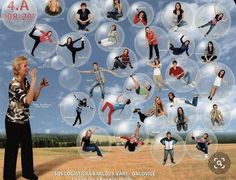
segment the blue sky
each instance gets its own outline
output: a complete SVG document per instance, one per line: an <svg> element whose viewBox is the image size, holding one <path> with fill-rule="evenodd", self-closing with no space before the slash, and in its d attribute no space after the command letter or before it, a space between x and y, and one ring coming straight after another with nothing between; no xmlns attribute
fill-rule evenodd
<svg viewBox="0 0 236 180"><path fill-rule="evenodd" d="M65 123L61 117L59 105L63 98L71 92L61 87L58 81L58 77L60 72L48 66L48 62L55 54L48 60L41 60L30 57L32 67L36 66L40 67L38 73L39 78L46 76L50 84L49 89L44 89L38 101L31 106L31 125L33 133L79 133L85 126L80 128L71 126ZM10 30L0 21L0 95L0 132L3 133L5 132L4 118L8 102L8 84L12 77L11 66L11 61L15 56L23 54L28 55L24 49L23 40L25 32L15 32ZM230 12L231 18L231 27L226 35L216 40L220 44L221 50L221 57L219 62L225 64L231 68L232 72L236 72L235 60L236 56L235 50L236 44L233 39L236 37L236 7L233 0L216 0L211 2L219 3L225 7ZM57 31L59 38L68 33L73 32L67 22L67 13L72 4L78 1L73 0L69 1L65 0L66 7L63 14L56 18L50 18L42 13L41 8L40 1L37 1L38 15L37 23L50 25ZM95 31L85 35L89 40L92 46L92 53L88 63L77 69L84 70L91 69L92 62L97 61L102 67L106 67L106 60L108 52L104 51L98 47L95 41ZM123 21L118 23L123 29L125 33L125 40L123 46L132 49L135 53L134 42L135 34L141 29L132 26L127 18ZM155 15L154 20L150 26L157 26L168 32L160 20L161 12L167 4L171 2L170 0L161 0L157 1L151 0L146 0L153 8ZM106 90L107 94L121 92L123 88L126 78L118 78L105 73L106 81ZM225 132L234 132L236 128L236 121L234 118L236 114L236 89L234 86L234 92L230 97L222 98L222 103L226 103L231 111L231 117L233 117L231 123ZM82 74L80 84L76 91L88 93L89 88L95 76ZM166 105L167 101L167 93L170 91L163 91L161 95L155 90L152 97L146 102L140 105L134 103L134 107L138 106L145 109L151 106L155 96L160 96ZM152 69L146 66L143 59L136 54L139 63L136 72L145 73L152 79ZM205 3L209 3L209 0L181 0L188 3L193 11ZM162 73L164 76L167 67L173 58L169 52L161 59L163 65ZM195 47L199 41L203 39L196 31L192 25L188 30L188 34L195 40ZM96 111L94 118L88 126L100 126L109 130L109 127L102 123ZM204 107L209 106L207 99L201 99L198 109L199 116ZM176 93L177 97L191 98L192 94L198 92L194 90L187 93ZM100 102L100 92L96 89L93 100L97 106ZM203 66L194 54L190 57L194 61L201 67ZM103 0L90 0L99 6L102 4ZM198 118L199 121L197 126L201 127L200 116ZM107 22L102 17L100 24ZM128 0L130 6L134 1ZM137 116L133 116L133 120L137 119Z"/></svg>

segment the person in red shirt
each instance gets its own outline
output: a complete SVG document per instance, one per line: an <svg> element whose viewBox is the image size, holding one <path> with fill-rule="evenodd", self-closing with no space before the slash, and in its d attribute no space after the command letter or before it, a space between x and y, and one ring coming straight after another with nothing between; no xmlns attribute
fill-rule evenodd
<svg viewBox="0 0 236 180"><path fill-rule="evenodd" d="M147 26L145 29L147 43L149 48L149 59L150 61L153 55L153 47L154 47L156 55L156 56L159 60L159 52L158 45L158 41L156 33Z"/></svg>
<svg viewBox="0 0 236 180"><path fill-rule="evenodd" d="M142 24L146 26L147 24L147 16L145 12L143 11L139 11L137 8L137 13L135 15L133 20L134 24L142 23Z"/></svg>
<svg viewBox="0 0 236 180"><path fill-rule="evenodd" d="M31 52L31 55L34 56L34 52L36 48L40 43L45 43L43 42L49 41L52 45L53 43L53 42L51 38L52 34L52 31L45 32L41 30L36 28L36 25L32 30L29 35L31 38L35 40L35 42ZM37 29L38 30L40 31L42 35L38 36L34 35L34 33Z"/></svg>
<svg viewBox="0 0 236 180"><path fill-rule="evenodd" d="M178 80L182 80L186 82L188 84L186 85L194 86L192 80L191 81L191 76L189 72L187 71L185 72L183 68L177 65L177 61L175 59L172 63L172 67L169 70L169 75L172 77L177 79Z"/></svg>

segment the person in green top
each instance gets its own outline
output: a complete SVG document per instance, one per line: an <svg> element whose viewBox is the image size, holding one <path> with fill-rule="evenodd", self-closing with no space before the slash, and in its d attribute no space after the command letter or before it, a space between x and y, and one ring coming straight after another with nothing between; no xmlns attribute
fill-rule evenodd
<svg viewBox="0 0 236 180"><path fill-rule="evenodd" d="M211 121L213 126L213 130L215 127L215 122L220 126L224 125L223 124L223 116L220 110L217 109L217 104L215 104L214 103L213 108L210 113L211 117Z"/></svg>
<svg viewBox="0 0 236 180"><path fill-rule="evenodd" d="M109 30L108 37L104 39L100 40L102 41L97 42L102 46L106 47L111 46L117 43L118 42L117 31L117 26L114 24L113 24L110 31Z"/></svg>
<svg viewBox="0 0 236 180"><path fill-rule="evenodd" d="M142 83L142 86L133 76L136 74L132 74L131 76L130 74L130 77L134 85L133 87L129 89L130 88L126 88L126 90L130 91L135 90L136 94L143 96L145 96L145 99L148 99L149 95L150 97L151 92L150 92L152 88L152 86L146 82Z"/></svg>

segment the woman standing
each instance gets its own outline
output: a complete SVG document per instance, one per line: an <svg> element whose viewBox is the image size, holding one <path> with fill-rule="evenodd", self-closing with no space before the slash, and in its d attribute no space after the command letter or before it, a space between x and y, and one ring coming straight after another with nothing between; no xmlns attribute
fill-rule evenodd
<svg viewBox="0 0 236 180"><path fill-rule="evenodd" d="M156 55L156 56L159 60L160 57L159 56L158 41L156 33L147 26L145 29L146 37L147 44L149 48L149 60L151 60L153 55L153 47L154 47Z"/></svg>
<svg viewBox="0 0 236 180"><path fill-rule="evenodd" d="M111 46L117 43L118 42L117 31L117 26L114 24L113 24L110 31L109 30L108 37L104 39L103 39L100 41L98 43L105 47Z"/></svg>
<svg viewBox="0 0 236 180"><path fill-rule="evenodd" d="M37 76L37 69L35 68L30 72L31 80L31 85L28 81L26 77L29 73L29 68L28 59L23 56L19 56L14 59L12 64L13 72L13 78L9 85L9 104L5 119L6 137L7 139L5 148L4 169L4 179L8 180L11 179L16 179L16 166L17 156L19 145L21 146L22 177L33 180L37 180L39 178L34 174L33 165L33 156L32 145L31 130L29 120L29 107L32 103L32 102L37 100L43 87L47 87L49 82L44 78L42 79L37 89L35 89L36 82Z"/></svg>
<svg viewBox="0 0 236 180"><path fill-rule="evenodd" d="M208 63L213 61L218 58L217 57L215 54L215 49L212 41L209 41L208 44L207 48L205 50L204 56L201 56L201 60L202 58L203 62L207 62Z"/></svg>

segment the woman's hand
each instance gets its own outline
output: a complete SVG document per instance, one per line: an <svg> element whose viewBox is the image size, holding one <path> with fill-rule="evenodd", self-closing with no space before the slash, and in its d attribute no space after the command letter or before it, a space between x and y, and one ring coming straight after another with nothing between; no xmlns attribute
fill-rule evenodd
<svg viewBox="0 0 236 180"><path fill-rule="evenodd" d="M31 79L31 81L36 82L37 76L37 68L33 68L30 73Z"/></svg>
<svg viewBox="0 0 236 180"><path fill-rule="evenodd" d="M46 78L43 78L40 83L39 86L39 88L48 87L49 85L48 80L47 82Z"/></svg>

